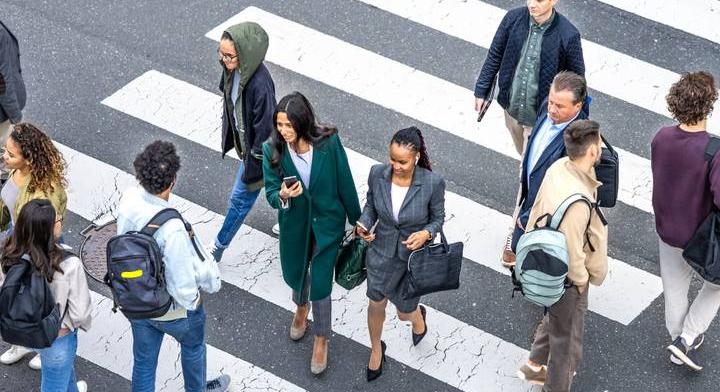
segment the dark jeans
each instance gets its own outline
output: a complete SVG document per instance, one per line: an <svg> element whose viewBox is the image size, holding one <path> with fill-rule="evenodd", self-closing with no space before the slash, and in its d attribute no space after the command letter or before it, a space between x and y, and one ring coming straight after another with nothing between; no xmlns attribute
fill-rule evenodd
<svg viewBox="0 0 720 392"><path fill-rule="evenodd" d="M181 361L183 372L185 391L190 392L204 392L206 387L206 355L205 332L205 312L202 304L194 311L188 311L186 318L169 321L157 321L149 319L137 320L130 320L133 334L133 352L134 358L132 380L132 392L154 392L159 351L165 334L172 336L181 345Z"/></svg>

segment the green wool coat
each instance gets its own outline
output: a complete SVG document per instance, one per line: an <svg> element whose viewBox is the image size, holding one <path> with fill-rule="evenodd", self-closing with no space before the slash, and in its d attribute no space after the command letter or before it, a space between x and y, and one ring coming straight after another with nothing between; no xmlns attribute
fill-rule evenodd
<svg viewBox="0 0 720 392"><path fill-rule="evenodd" d="M291 198L289 208L283 210L279 194L282 178L277 169L271 166L271 147L268 140L263 146L263 168L266 196L270 205L278 211L278 219L280 227L280 257L284 280L294 291L301 292L306 278L306 271L310 271L310 288L309 297L310 301L323 299L331 294L336 256L345 232L346 217L351 225L355 224L361 213L358 197L345 151L336 133L314 145L309 187L304 187L302 196ZM289 154L287 145L284 145L284 152L280 165L282 175L300 177ZM314 234L316 245L315 253L311 255L311 234Z"/></svg>

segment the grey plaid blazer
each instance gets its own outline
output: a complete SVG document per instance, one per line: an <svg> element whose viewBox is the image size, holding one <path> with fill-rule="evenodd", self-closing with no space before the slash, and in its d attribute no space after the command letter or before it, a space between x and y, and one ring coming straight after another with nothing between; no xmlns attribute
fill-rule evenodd
<svg viewBox="0 0 720 392"><path fill-rule="evenodd" d="M445 182L441 176L429 170L419 167L415 169L412 182L399 213L399 222L394 221L391 197L391 186L392 170L390 164L377 164L371 168L368 180L368 189L366 202L359 222L369 230L378 221L375 232L376 238L371 244L369 250L387 258L397 257L403 260L408 260L410 252L402 242L407 239L410 234L425 229L429 231L434 238L436 234L442 227L445 216L444 198L445 190Z"/></svg>

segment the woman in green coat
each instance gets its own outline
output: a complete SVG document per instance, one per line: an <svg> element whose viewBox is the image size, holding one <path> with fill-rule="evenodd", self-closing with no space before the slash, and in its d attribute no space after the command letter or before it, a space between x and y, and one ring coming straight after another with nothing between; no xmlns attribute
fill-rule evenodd
<svg viewBox="0 0 720 392"><path fill-rule="evenodd" d="M270 138L263 146L263 169L267 201L277 210L280 229L280 255L284 281L293 289L293 299L297 307L290 330L290 338L299 341L305 334L311 301L314 322L313 327L315 338L310 370L315 374L323 373L327 365L327 340L331 327L331 294L336 256L345 232L346 218L351 225L355 224L361 212L356 190L346 155L335 128L317 124L310 103L302 94L295 92L283 98L277 106L274 116L275 129Z"/></svg>

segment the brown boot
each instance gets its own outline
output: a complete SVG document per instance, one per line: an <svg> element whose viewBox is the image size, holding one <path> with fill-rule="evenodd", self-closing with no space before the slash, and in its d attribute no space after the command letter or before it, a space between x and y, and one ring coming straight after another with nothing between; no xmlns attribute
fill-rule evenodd
<svg viewBox="0 0 720 392"><path fill-rule="evenodd" d="M297 341L303 338L306 332L308 323L307 318L309 313L310 307L309 303L301 306L298 306L293 319L290 329L290 337L292 341Z"/></svg>
<svg viewBox="0 0 720 392"><path fill-rule="evenodd" d="M509 268L514 267L516 263L516 257L515 253L511 250L512 236L512 231L506 238L506 242L502 253L501 262L504 267Z"/></svg>
<svg viewBox="0 0 720 392"><path fill-rule="evenodd" d="M319 336L315 336L312 359L311 360L311 372L316 375L323 373L327 367L328 341L326 337Z"/></svg>

